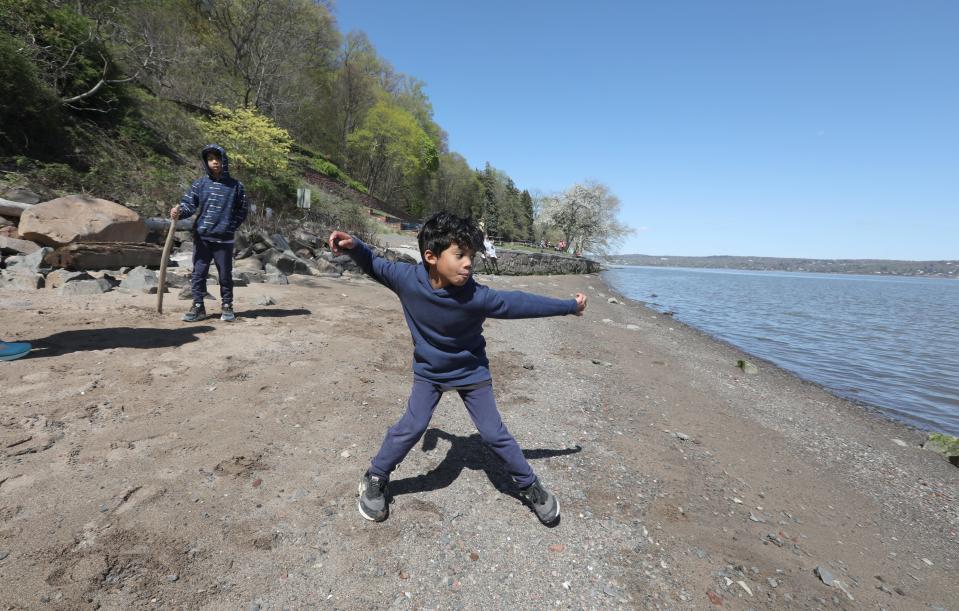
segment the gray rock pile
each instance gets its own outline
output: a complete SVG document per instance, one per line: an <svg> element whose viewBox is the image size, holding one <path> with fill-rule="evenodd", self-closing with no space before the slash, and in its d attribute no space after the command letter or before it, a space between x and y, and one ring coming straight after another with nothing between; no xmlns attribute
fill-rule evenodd
<svg viewBox="0 0 959 611"><path fill-rule="evenodd" d="M21 290L55 289L64 295L93 295L117 289L126 292L156 294L159 285L158 270L162 254L160 246L169 228L169 220L159 218L141 219L137 213L117 203L85 196L69 196L41 202L41 197L25 189L13 189L0 196L0 290ZM246 286L251 283L287 284L291 275L334 277L363 273L347 255L332 256L322 232L299 228L287 235L250 229L237 234L233 275L234 286ZM166 288L189 289L194 238L190 230L191 220L178 221L166 279ZM391 251L376 251L392 260L415 261L408 256ZM210 282L219 282L214 266L210 272Z"/></svg>

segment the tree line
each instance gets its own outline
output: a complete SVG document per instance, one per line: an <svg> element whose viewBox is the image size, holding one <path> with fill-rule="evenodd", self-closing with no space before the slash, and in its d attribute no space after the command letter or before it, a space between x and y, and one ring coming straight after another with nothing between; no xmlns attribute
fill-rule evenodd
<svg viewBox="0 0 959 611"><path fill-rule="evenodd" d="M21 165L44 164L47 181L52 173L109 191L129 187L130 180L108 167L109 155L127 149L136 173L155 197L166 197L164 181L175 182L185 159L208 136L246 138L263 153L249 153L241 160L254 197L273 206L292 201L302 164L344 180L416 218L441 209L482 217L488 231L503 240L528 240L575 229L569 218L553 214L557 197L547 195L542 203L492 164L476 170L448 146L446 132L436 123L423 81L394 69L362 32L340 33L329 1L303 0L0 0L0 155ZM538 210L550 212L537 223ZM277 162L277 154L294 163Z"/></svg>

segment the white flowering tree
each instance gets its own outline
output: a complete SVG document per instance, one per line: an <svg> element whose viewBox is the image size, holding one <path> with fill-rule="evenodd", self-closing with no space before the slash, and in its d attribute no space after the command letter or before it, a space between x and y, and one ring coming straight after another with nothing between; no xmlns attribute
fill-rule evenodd
<svg viewBox="0 0 959 611"><path fill-rule="evenodd" d="M599 255L605 255L616 246L626 237L632 234L634 230L618 220L620 201L605 184L594 181L588 181L581 183L577 183L559 195L548 195L540 198L537 222L544 229L557 231L563 235L567 252L588 252Z"/></svg>

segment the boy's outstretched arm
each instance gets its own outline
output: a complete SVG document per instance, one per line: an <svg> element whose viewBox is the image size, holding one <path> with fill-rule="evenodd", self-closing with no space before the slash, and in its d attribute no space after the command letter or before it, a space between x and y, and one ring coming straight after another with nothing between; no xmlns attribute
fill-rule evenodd
<svg viewBox="0 0 959 611"><path fill-rule="evenodd" d="M381 257L375 256L366 244L351 235L341 231L333 231L330 236L329 243L331 250L334 254L348 254L361 268L366 273L389 288L395 291L400 281L401 272L400 266ZM402 267L410 267L403 263Z"/></svg>
<svg viewBox="0 0 959 611"><path fill-rule="evenodd" d="M559 299L518 291L497 291L493 289L488 289L486 308L487 316L493 318L502 318L513 319L543 317L573 314L580 315L585 310L587 299L583 293L577 293L574 299Z"/></svg>

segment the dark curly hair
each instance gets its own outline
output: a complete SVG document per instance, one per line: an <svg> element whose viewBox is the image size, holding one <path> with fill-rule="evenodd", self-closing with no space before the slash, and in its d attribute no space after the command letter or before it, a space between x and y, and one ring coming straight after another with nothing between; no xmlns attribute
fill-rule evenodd
<svg viewBox="0 0 959 611"><path fill-rule="evenodd" d="M484 252L483 233L476 221L470 217L462 217L443 211L436 213L426 220L418 235L418 244L424 266L426 266L425 253L428 249L438 256L454 242L461 247L477 252Z"/></svg>

